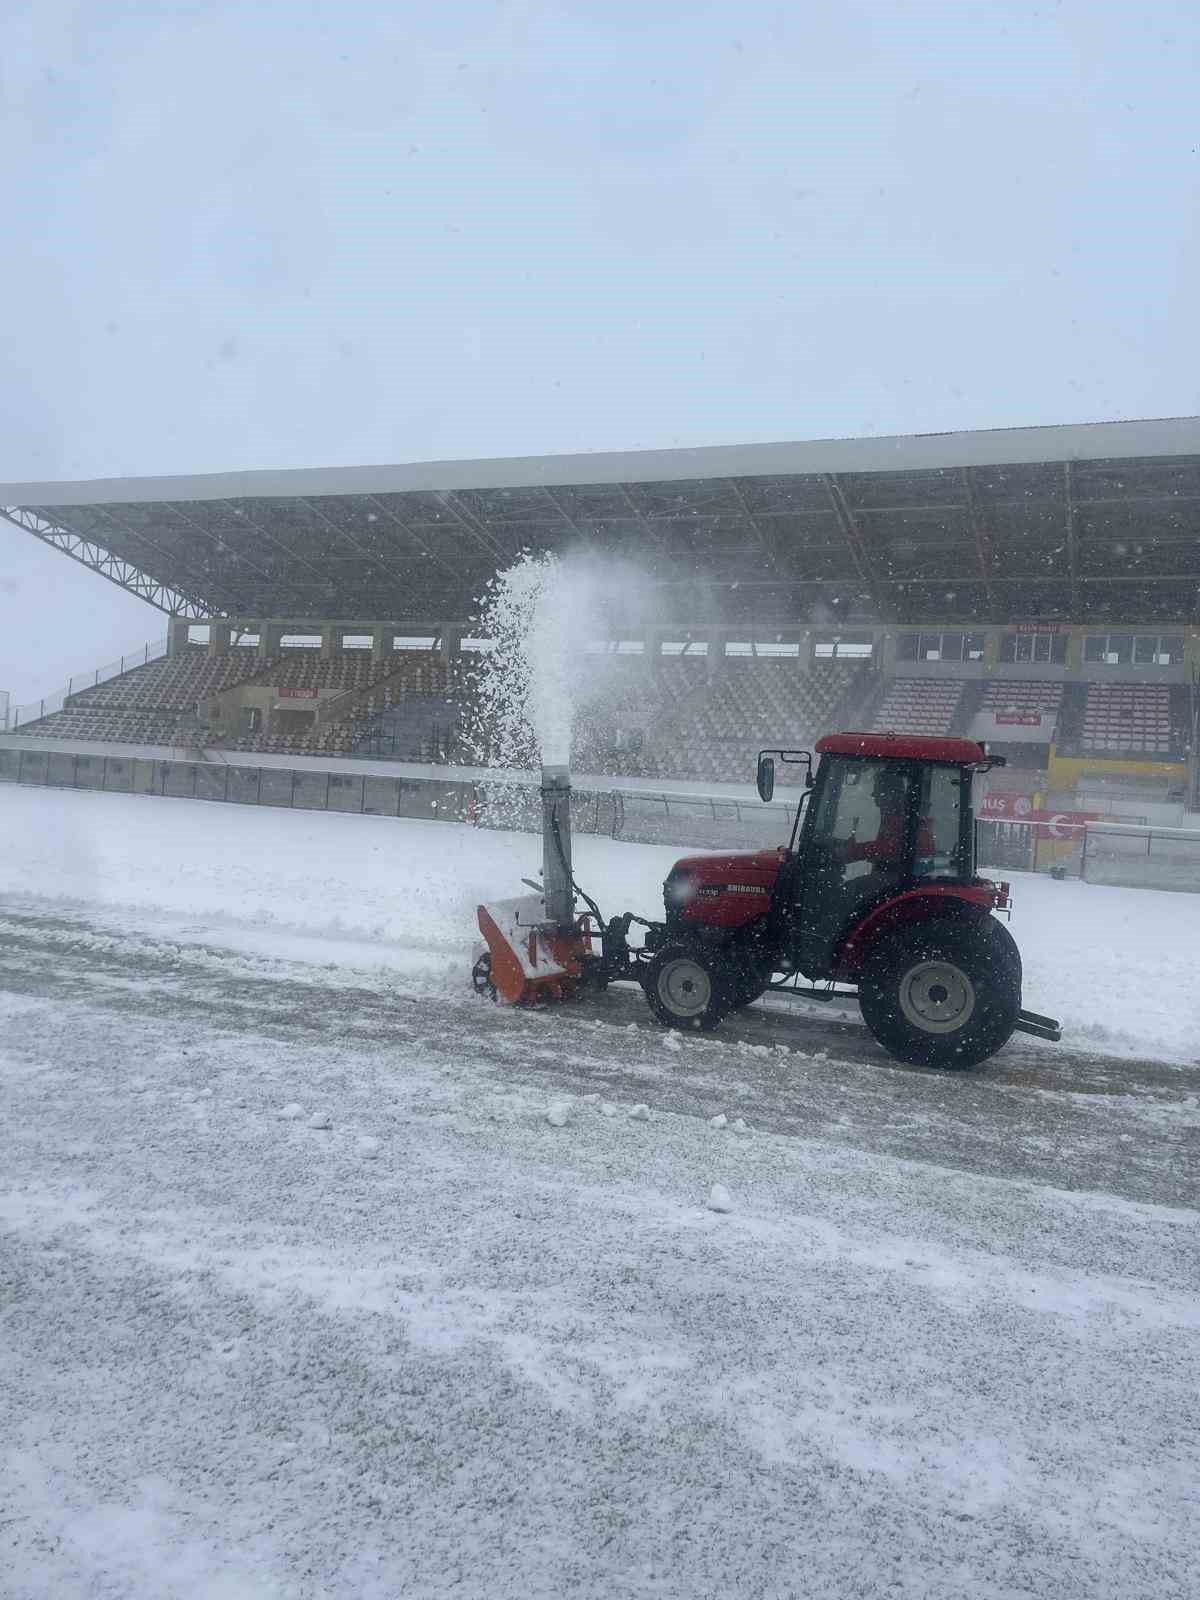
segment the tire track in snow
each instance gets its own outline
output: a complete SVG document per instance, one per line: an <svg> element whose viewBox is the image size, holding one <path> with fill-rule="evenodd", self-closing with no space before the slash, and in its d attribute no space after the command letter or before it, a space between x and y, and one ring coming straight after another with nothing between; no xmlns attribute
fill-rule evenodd
<svg viewBox="0 0 1200 1600"><path fill-rule="evenodd" d="M669 1034L652 1025L636 992L615 990L587 1004L528 1014L501 1011L446 985L408 993L385 970L318 965L222 948L208 932L201 943L132 932L80 914L8 907L0 922L0 988L117 1015L129 1027L167 1016L199 1038L237 1037L324 1041L349 1052L407 1051L436 1036L437 1048L507 1080L575 1094L596 1090L706 1119L719 1112L743 1117L757 1128L974 1171L1175 1204L1194 1204L1200 1196L1195 1107L1200 1075L1185 1068L1073 1055L1039 1047L1012 1049L977 1072L947 1073L902 1067L886 1059L860 1026L751 1008L710 1038Z"/></svg>

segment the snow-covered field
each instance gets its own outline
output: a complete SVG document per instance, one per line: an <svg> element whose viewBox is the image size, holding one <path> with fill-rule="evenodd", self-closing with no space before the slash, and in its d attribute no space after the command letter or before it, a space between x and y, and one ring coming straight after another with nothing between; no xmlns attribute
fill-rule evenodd
<svg viewBox="0 0 1200 1600"><path fill-rule="evenodd" d="M706 1041L658 1033L634 996L555 1015L505 1013L463 993L474 905L536 867L536 841L457 827L12 788L0 791L0 1590L6 1600L238 1600L417 1596L946 1597L1166 1600L1195 1593L1200 1347L1194 1153L1200 1122L1193 955L1200 909L1190 898L1022 879L1013 926L1026 958L1028 1003L1065 1018L1067 1049L1024 1041L974 1074L915 1073L885 1062L855 1023L756 1018ZM670 852L583 838L578 870L604 904L653 911Z"/></svg>
<svg viewBox="0 0 1200 1600"><path fill-rule="evenodd" d="M473 913L480 900L520 892L520 878L536 873L541 851L536 838L427 822L226 806L140 797L11 787L0 789L0 889L91 903L183 911L250 928L334 935L370 944L357 958L459 987L467 954L478 939ZM1024 957L1026 1006L1059 1017L1075 1047L1187 1063L1200 1059L1200 984L1196 980L1196 953L1200 948L1200 898L1016 874L1012 928ZM577 875L608 913L625 909L661 916L661 884L672 861L684 851L584 837L576 839Z"/></svg>

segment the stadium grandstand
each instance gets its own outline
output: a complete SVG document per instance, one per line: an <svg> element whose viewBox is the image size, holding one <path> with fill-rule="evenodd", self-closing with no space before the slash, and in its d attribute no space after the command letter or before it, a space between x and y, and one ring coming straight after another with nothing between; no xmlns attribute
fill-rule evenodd
<svg viewBox="0 0 1200 1600"><path fill-rule="evenodd" d="M645 578L611 618L604 693L584 709L576 759L581 770L630 777L745 783L758 747L802 743L833 726L976 735L1006 754L1012 790L1097 806L1105 792L1137 796L1144 807L1195 805L1200 635L1200 418L954 434L468 462L0 486L0 516L168 616L163 642L68 684L59 697L7 711L8 734L79 744L226 752L463 764L474 665L489 642L473 635L477 603L489 580L522 552L583 550L599 560L633 564Z"/></svg>

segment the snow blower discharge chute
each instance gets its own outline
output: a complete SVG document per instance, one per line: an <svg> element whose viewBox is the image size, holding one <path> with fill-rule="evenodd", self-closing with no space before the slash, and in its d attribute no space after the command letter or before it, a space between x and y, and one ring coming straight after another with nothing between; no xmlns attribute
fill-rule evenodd
<svg viewBox="0 0 1200 1600"><path fill-rule="evenodd" d="M1053 1041L1062 1036L1056 1020L1021 1009L1021 955L1000 916L1010 911L1009 887L976 874L973 780L1003 761L972 740L854 732L823 736L813 751L767 750L758 755L757 788L765 803L773 797L777 763L803 770L788 843L773 849L685 857L674 864L664 883L664 918L654 922L627 912L607 921L573 876L570 815L571 781L565 766L541 769L542 882L526 881L530 894L479 906L477 919L487 947L472 972L476 990L510 1006L579 998L622 980L639 984L657 1021L669 1027L706 1030L767 993L818 1001L857 1001L869 1030L890 1054L902 1061L949 1067L968 1067L993 1055L1017 1030ZM643 931L640 946L628 942L634 924Z"/></svg>

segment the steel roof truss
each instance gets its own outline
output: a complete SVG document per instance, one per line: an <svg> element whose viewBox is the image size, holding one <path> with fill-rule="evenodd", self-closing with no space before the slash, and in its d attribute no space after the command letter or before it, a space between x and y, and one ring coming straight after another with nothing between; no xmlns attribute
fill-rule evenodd
<svg viewBox="0 0 1200 1600"><path fill-rule="evenodd" d="M0 506L0 516L118 586L167 614L194 620L205 619L214 614L212 606L196 597L172 588L79 534L53 524L27 508Z"/></svg>

